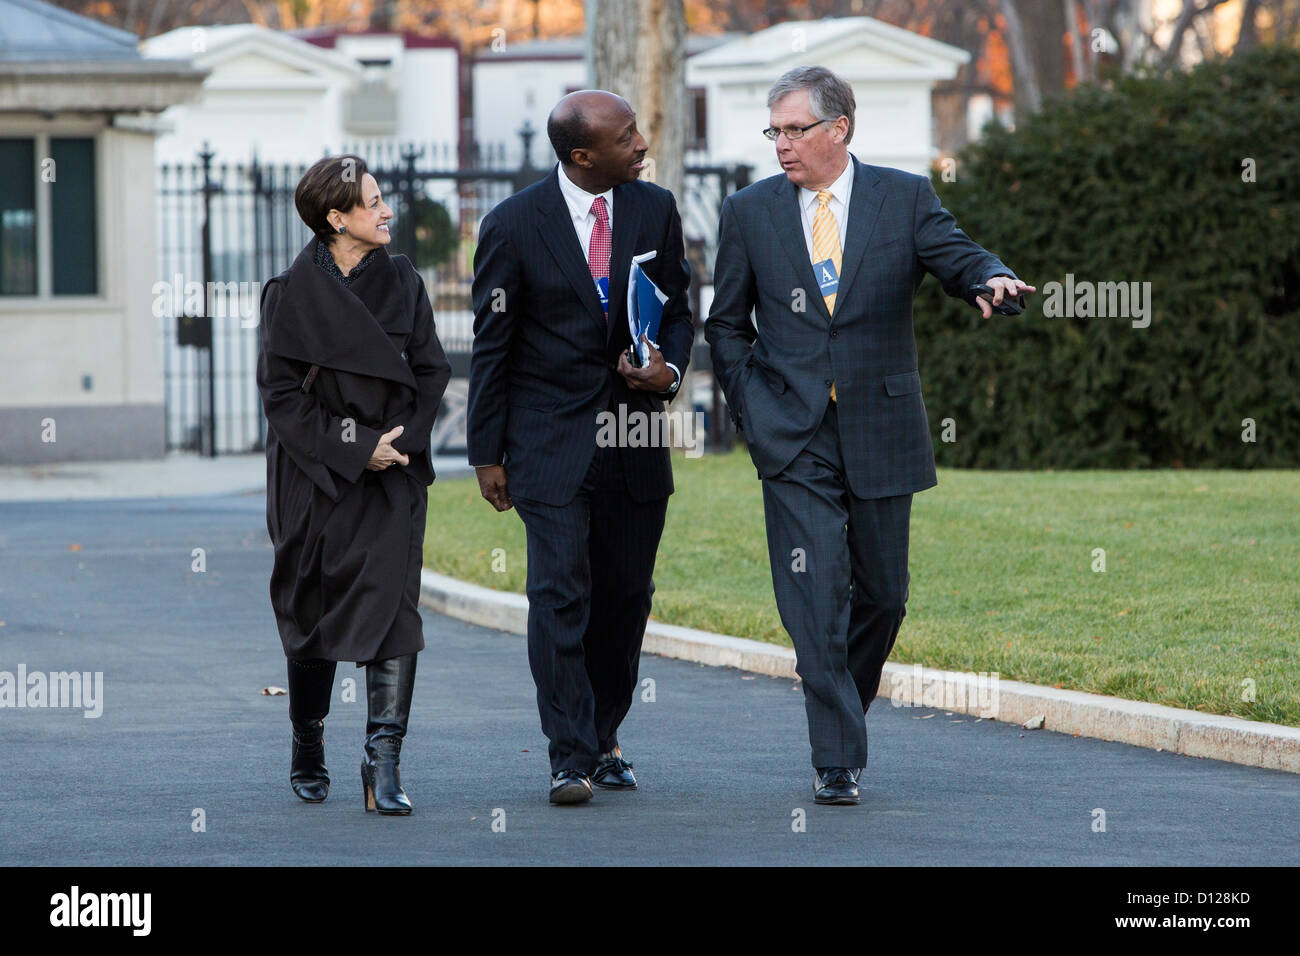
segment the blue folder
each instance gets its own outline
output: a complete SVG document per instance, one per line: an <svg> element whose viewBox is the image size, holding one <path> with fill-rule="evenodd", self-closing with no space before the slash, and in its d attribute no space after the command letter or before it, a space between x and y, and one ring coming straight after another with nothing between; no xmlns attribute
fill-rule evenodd
<svg viewBox="0 0 1300 956"><path fill-rule="evenodd" d="M655 255L652 253L643 257L636 257L631 265L628 292L628 311L629 331L636 346L633 352L633 364L643 368L650 361L647 344L641 341L642 334L657 347L657 339L667 296L660 290L644 271L637 259L645 260Z"/></svg>

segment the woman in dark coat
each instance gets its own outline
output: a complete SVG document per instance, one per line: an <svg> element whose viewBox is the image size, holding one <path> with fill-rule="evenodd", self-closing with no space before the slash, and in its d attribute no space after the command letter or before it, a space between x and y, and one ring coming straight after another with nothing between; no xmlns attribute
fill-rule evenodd
<svg viewBox="0 0 1300 956"><path fill-rule="evenodd" d="M390 211L360 157L344 156L320 160L302 177L294 197L299 214L315 235L288 270L266 283L262 295L258 384L267 420L267 527L275 552L269 593L288 664L289 709L293 735L290 785L305 802L324 801L330 785L323 750L323 719L328 713L337 660L366 667L368 718L361 771L366 809L389 815L412 812L397 769L410 709L417 652L425 647L418 605L428 486L434 479L428 439L450 374L423 282L407 258L388 254Z"/></svg>

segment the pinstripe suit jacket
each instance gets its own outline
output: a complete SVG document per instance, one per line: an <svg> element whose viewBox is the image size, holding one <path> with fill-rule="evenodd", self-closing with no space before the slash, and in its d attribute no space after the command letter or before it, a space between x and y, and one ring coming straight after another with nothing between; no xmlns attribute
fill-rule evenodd
<svg viewBox="0 0 1300 956"><path fill-rule="evenodd" d="M658 341L665 360L682 371L682 392L695 333L686 294L689 281L679 215L671 192L639 180L614 187L609 317L607 322L558 182L558 171L498 204L483 220L475 256L472 296L475 315L468 404L467 440L471 465L505 464L510 494L559 506L573 500L595 452L599 413L626 403L628 413L664 411L663 395L631 390L616 369L619 354L631 344L626 311L627 281L632 257L655 249L657 256L642 267L667 296ZM629 495L636 501L655 500L673 492L671 463L667 447L622 447Z"/></svg>
<svg viewBox="0 0 1300 956"><path fill-rule="evenodd" d="M743 429L760 478L778 475L807 443L825 415L832 380L836 385L841 444L849 490L860 499L912 493L936 485L933 449L923 400L913 328L912 299L927 270L937 276L948 295L965 298L969 286L1012 271L959 230L953 216L941 206L928 178L890 168L866 165L849 156L855 167L835 313L829 314L812 271L798 204L798 189L783 173L763 180L728 197L721 210L712 307L705 328L715 371L736 424Z"/></svg>

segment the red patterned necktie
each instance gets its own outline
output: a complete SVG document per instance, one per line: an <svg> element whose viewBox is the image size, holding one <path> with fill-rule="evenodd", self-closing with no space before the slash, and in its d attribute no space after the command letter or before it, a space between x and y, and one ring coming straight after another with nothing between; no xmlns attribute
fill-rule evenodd
<svg viewBox="0 0 1300 956"><path fill-rule="evenodd" d="M592 203L591 211L597 218L590 237L588 257L589 269L593 280L605 279L608 286L609 265L612 249L612 236L606 202L603 196L597 196ZM606 304L605 311L608 319L608 308Z"/></svg>

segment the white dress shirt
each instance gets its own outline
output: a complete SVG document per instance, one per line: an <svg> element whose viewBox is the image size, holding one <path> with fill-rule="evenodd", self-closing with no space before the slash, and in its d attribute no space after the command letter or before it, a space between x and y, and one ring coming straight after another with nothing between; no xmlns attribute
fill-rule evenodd
<svg viewBox="0 0 1300 956"><path fill-rule="evenodd" d="M596 219L591 207L597 195L604 196L612 239L614 214L613 203L613 188L599 194L592 194L576 184L567 176L563 164L557 162L558 178L559 185L569 211L572 224L582 249L584 260L589 261L590 242ZM666 392L675 393L680 383L681 374L675 363L664 362L676 375L674 383Z"/></svg>
<svg viewBox="0 0 1300 956"><path fill-rule="evenodd" d="M828 206L838 225L841 256L844 250L847 232L847 216L853 181L854 159L849 154L845 168L840 175L828 188L833 198L829 201ZM814 247L813 228L818 206L818 191L801 187L799 192L803 230L810 260L812 260Z"/></svg>
<svg viewBox="0 0 1300 956"><path fill-rule="evenodd" d="M612 236L614 212L613 205L613 188L599 194L592 194L576 184L568 177L562 164L557 163L559 185L569 210L573 225L582 249L584 260L588 260L591 235L596 222L596 218L591 208L598 195L604 197Z"/></svg>

